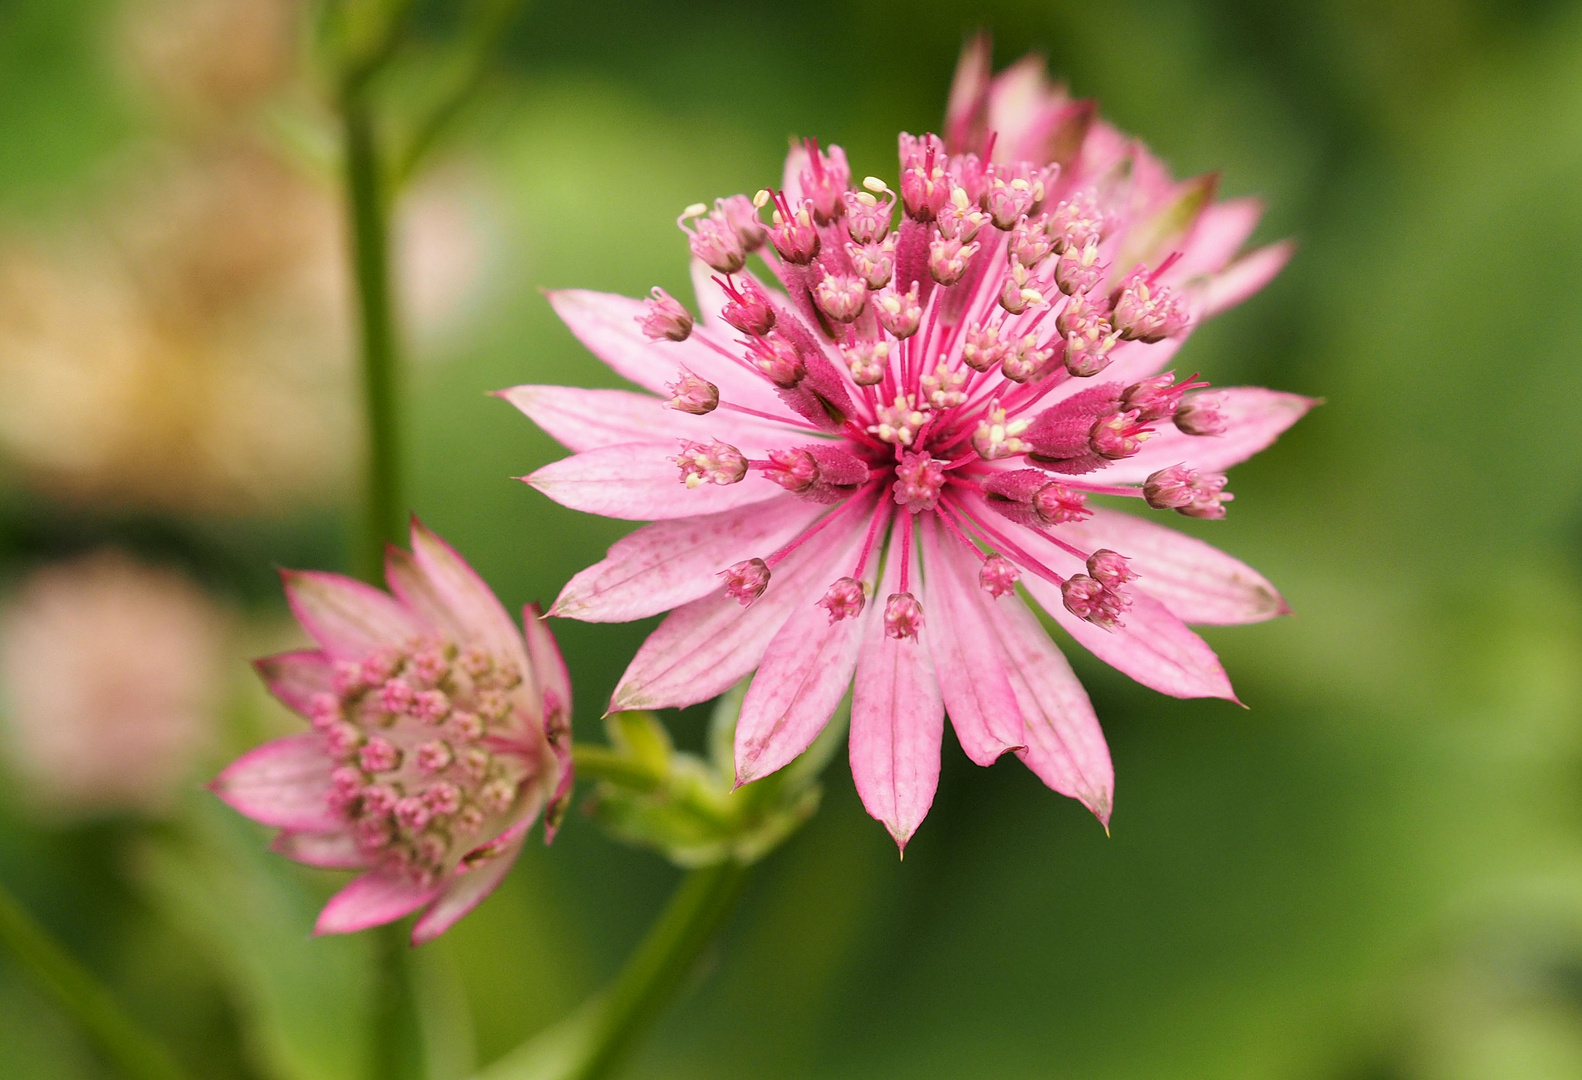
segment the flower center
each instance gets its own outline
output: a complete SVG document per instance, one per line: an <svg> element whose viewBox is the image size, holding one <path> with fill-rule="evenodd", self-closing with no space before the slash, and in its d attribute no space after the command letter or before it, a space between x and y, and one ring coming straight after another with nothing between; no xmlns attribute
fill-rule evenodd
<svg viewBox="0 0 1582 1080"><path fill-rule="evenodd" d="M311 719L338 763L333 772L332 807L348 821L362 851L385 866L403 870L421 882L434 881L511 814L538 768L537 750L520 739L528 721L518 691L524 679L516 664L475 646L463 649L436 637L369 654L360 661L339 660L334 669L334 693L319 693L311 704Z"/></svg>

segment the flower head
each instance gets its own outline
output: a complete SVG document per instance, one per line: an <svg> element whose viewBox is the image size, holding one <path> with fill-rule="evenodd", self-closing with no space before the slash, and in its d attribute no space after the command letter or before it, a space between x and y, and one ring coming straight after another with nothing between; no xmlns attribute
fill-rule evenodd
<svg viewBox="0 0 1582 1080"><path fill-rule="evenodd" d="M1249 387L1187 397L1207 383L1160 375L1194 325L1258 290L1283 263L1283 247L1235 261L1260 212L1250 199L1214 203L1209 181L1176 182L1146 150L1052 86L1030 61L991 82L982 42L971 45L954 87L944 137L901 135L897 186L869 177L853 192L844 155L809 144L792 150L784 188L755 201L776 206L763 276L694 265L701 316L686 342L648 341L631 320L640 302L580 291L551 294L553 305L577 336L620 374L659 394L679 365L718 388L718 409L692 417L630 392L520 386L504 395L576 453L526 479L564 506L649 522L568 584L550 614L607 622L673 612L641 648L615 691L612 709L679 707L713 697L756 669L736 730L737 779L744 783L783 767L809 745L855 680L849 751L864 805L904 845L934 797L945 714L969 757L982 765L1013 751L1048 784L1109 818L1113 780L1108 752L1088 699L1020 592L1102 659L1153 688L1179 696L1234 696L1215 655L1184 623L1249 623L1284 611L1279 595L1250 567L1143 517L1089 506L1089 495L1122 496L1204 518L1223 514L1222 470L1265 447L1310 407L1308 399ZM763 316L742 318L745 296Z"/></svg>
<svg viewBox="0 0 1582 1080"><path fill-rule="evenodd" d="M434 938L488 896L514 862L531 824L542 810L550 838L570 792L570 684L554 640L531 608L520 631L483 581L446 542L414 521L411 552L390 548L385 569L391 594L335 574L287 571L284 584L293 610L319 647L265 658L255 665L276 697L309 720L313 731L268 742L232 763L211 785L218 796L246 816L281 829L274 849L305 864L366 871L329 901L318 919L317 933L351 932L423 911L412 932L415 944Z"/></svg>
<svg viewBox="0 0 1582 1080"><path fill-rule="evenodd" d="M31 799L53 815L78 816L129 810L151 812L167 809L197 755L210 742L220 690L222 615L201 589L179 573L145 566L116 551L104 551L39 569L28 576L0 614L0 692L3 696L6 746Z"/></svg>

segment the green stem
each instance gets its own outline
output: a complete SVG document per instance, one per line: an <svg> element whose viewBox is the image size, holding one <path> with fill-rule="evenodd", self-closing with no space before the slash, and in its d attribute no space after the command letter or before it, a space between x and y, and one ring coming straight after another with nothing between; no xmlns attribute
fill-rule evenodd
<svg viewBox="0 0 1582 1080"><path fill-rule="evenodd" d="M697 959L730 914L749 870L745 865L730 861L688 872L668 904L609 988L577 1013L526 1044L484 1072L477 1080L605 1080L613 1075L693 970Z"/></svg>
<svg viewBox="0 0 1582 1080"><path fill-rule="evenodd" d="M401 502L399 406L400 384L391 285L388 221L389 201L386 193L372 109L358 88L349 85L342 101L345 194L350 222L351 261L357 296L367 428L364 529L358 549L357 570L367 580L378 581L386 543L400 542L406 521Z"/></svg>
<svg viewBox="0 0 1582 1080"><path fill-rule="evenodd" d="M618 976L606 998L586 1055L567 1076L567 1080L599 1080L612 1074L692 970L697 959L731 911L747 874L747 867L731 860L688 872L665 909Z"/></svg>
<svg viewBox="0 0 1582 1080"><path fill-rule="evenodd" d="M26 971L72 1016L102 1052L128 1080L185 1080L185 1075L162 1045L128 1017L109 990L62 948L8 891L0 886L0 941Z"/></svg>
<svg viewBox="0 0 1582 1080"><path fill-rule="evenodd" d="M344 189L349 226L350 260L358 310L367 437L362 524L355 563L359 576L373 584L381 582L385 545L402 541L405 522L402 501L397 337L392 298L388 223L390 204L372 107L364 90L379 60L348 64L342 83ZM422 1047L413 1048L416 1009L403 957L407 946L404 928L398 923L377 929L368 1063L370 1080L403 1080L415 1072ZM378 56L388 56L396 36L392 29Z"/></svg>

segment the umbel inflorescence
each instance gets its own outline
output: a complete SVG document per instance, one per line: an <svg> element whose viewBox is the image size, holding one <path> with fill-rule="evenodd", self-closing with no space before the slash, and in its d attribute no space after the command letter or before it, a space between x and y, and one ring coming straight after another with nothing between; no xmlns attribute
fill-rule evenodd
<svg viewBox="0 0 1582 1080"><path fill-rule="evenodd" d="M698 317L660 289L645 301L571 290L550 295L556 310L582 342L619 373L655 394L524 386L504 394L575 454L526 478L567 507L649 522L568 584L550 614L596 621L628 620L675 609L634 658L615 693L612 708L679 706L710 698L756 668L735 732L739 783L781 768L809 745L855 679L850 738L852 772L866 806L904 846L932 802L946 712L965 752L980 765L1013 751L1052 788L1081 799L1107 821L1113 781L1107 749L1086 695L1016 586L1103 660L1156 689L1179 696L1234 696L1214 653L1184 623L1254 622L1285 610L1277 592L1256 572L1207 545L1134 515L1094 505L1093 496L1131 498L1141 508L1218 519L1231 499L1223 470L1266 446L1312 405L1303 397L1254 388L1221 389L1166 369L1194 325L1260 290L1289 258L1286 244L1236 257L1262 212L1254 199L1215 202L1212 176L1177 183L1151 154L1048 81L1032 59L990 80L986 42L971 44L959 70L942 136L901 134L898 180L855 179L843 151L808 141L792 149L780 188L689 207L679 220L692 250Z"/></svg>
<svg viewBox="0 0 1582 1080"><path fill-rule="evenodd" d="M490 893L510 868L540 810L551 838L570 792L570 684L558 651L537 610L529 608L519 631L487 586L446 542L414 522L411 553L391 547L385 568L391 594L335 574L288 571L284 581L294 614L319 647L265 658L256 664L275 696L310 720L312 731L268 742L233 763L213 783L218 796L253 819L281 829L275 849L308 865L366 870L328 903L318 921L318 932L346 932L388 922L423 909L412 935L417 943L436 937Z"/></svg>

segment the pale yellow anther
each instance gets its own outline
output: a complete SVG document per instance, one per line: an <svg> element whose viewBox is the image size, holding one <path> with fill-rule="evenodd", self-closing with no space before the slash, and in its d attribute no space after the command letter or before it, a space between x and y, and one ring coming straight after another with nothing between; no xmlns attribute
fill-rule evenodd
<svg viewBox="0 0 1582 1080"><path fill-rule="evenodd" d="M964 188L958 186L952 188L951 195L952 204L959 210L964 211L969 207L969 201L967 193Z"/></svg>
<svg viewBox="0 0 1582 1080"><path fill-rule="evenodd" d="M766 189L759 189L753 196L751 201L755 208L761 209L768 204L771 198L771 193Z"/></svg>
<svg viewBox="0 0 1582 1080"><path fill-rule="evenodd" d="M694 203L687 206L684 210L682 214L683 219L698 217L707 213L708 209L707 205L703 203Z"/></svg>
<svg viewBox="0 0 1582 1080"><path fill-rule="evenodd" d="M875 196L865 191L857 194L856 199L863 205L867 207L872 207L877 205L877 200Z"/></svg>
<svg viewBox="0 0 1582 1080"><path fill-rule="evenodd" d="M873 176L866 176L863 181L863 185L867 190L876 194L888 193L889 189L886 183L882 180Z"/></svg>

